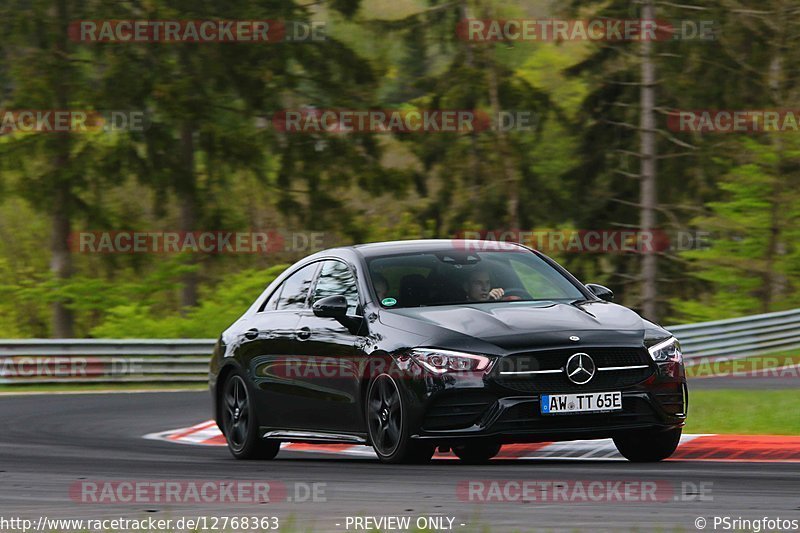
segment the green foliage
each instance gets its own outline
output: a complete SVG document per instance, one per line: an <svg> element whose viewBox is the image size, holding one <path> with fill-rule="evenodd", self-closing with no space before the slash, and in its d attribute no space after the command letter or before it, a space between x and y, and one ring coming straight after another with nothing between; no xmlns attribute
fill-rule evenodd
<svg viewBox="0 0 800 533"><path fill-rule="evenodd" d="M76 336L214 337L240 314L284 265L306 254L304 250L267 255L68 254L68 268L58 270L53 250L65 244L56 230L142 230L323 231L328 245L397 239L447 237L470 230L611 229L638 225L639 56L636 42L562 42L481 43L459 40L454 29L462 18L636 18L641 5L622 0L502 3L480 0L394 2L249 0L237 2L157 0L142 3L36 0L0 3L0 108L148 109L152 123L146 131L71 135L0 135L0 337L51 337L55 305L71 311ZM672 109L792 107L799 93L795 74L800 66L800 51L786 46L800 13L775 0L751 3L747 16L715 0L698 0L697 8L725 38L712 41L662 41L655 43L659 121L659 225L668 231L695 230L711 232L711 248L662 254L659 287L667 323L712 319L799 306L800 144L788 134L717 136L668 131L665 113ZM327 22L325 42L268 44L86 45L58 38L66 20L173 19L278 19ZM269 124L273 112L304 107L358 109L473 109L490 114L499 110L532 112L535 126L529 130L418 134L282 134ZM637 306L640 258L634 254L553 254L582 279L610 285L621 303ZM697 15L680 4L657 4L658 19L681 20ZM186 305L186 287L197 286L198 305ZM786 28L772 25L770 14L780 12Z"/></svg>
<svg viewBox="0 0 800 533"><path fill-rule="evenodd" d="M707 204L709 215L697 217L691 222L713 236L709 248L684 252L681 256L690 262L694 276L712 286L713 290L698 301L674 302L682 318L691 321L712 320L742 315L756 311L768 312L795 307L800 304L796 275L799 269L797 244L800 233L800 195L795 184L798 178L782 170L798 164L795 139L788 138L780 149L768 141L747 139L741 141L739 162L718 183L723 197Z"/></svg>
<svg viewBox="0 0 800 533"><path fill-rule="evenodd" d="M157 304L150 304L137 300L126 303L119 303L108 308L104 322L91 330L91 336L96 337L125 338L214 338L235 321L253 302L266 286L278 276L289 265L277 265L264 270L247 269L230 276L223 282L218 284L213 289L207 289L203 295L201 304L189 310L181 317L172 312L159 311Z"/></svg>

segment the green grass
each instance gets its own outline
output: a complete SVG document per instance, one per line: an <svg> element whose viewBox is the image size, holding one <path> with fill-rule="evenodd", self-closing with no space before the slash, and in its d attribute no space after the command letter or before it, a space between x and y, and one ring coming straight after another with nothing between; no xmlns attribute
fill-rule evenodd
<svg viewBox="0 0 800 533"><path fill-rule="evenodd" d="M689 410L685 433L769 434L782 435L800 435L800 389L786 389L784 390L736 390L690 391Z"/></svg>

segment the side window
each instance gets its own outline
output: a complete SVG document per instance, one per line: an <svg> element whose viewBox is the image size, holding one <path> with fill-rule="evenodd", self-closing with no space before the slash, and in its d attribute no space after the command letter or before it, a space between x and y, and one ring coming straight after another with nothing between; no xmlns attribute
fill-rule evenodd
<svg viewBox="0 0 800 533"><path fill-rule="evenodd" d="M346 297L348 304L348 314L355 314L359 304L357 287L355 278L347 266L343 262L330 260L324 262L321 273L318 279L314 293L313 300L315 303L319 299L334 295L342 295Z"/></svg>
<svg viewBox="0 0 800 533"><path fill-rule="evenodd" d="M258 310L258 312L271 311L276 309L279 298L282 291L283 286L281 285L272 293L268 300L263 303Z"/></svg>
<svg viewBox="0 0 800 533"><path fill-rule="evenodd" d="M306 306L306 299L316 271L319 263L313 263L302 268L286 279L279 290L281 295L278 300L276 310L302 309Z"/></svg>

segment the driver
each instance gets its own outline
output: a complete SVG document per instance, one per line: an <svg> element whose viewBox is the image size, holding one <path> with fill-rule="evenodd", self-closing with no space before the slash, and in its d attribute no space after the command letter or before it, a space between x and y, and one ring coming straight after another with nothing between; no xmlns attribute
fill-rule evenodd
<svg viewBox="0 0 800 533"><path fill-rule="evenodd" d="M490 274L488 270L481 268L471 271L464 285L464 289L467 295L468 301L479 301L500 300L503 296L505 292L503 288L492 288L491 283Z"/></svg>

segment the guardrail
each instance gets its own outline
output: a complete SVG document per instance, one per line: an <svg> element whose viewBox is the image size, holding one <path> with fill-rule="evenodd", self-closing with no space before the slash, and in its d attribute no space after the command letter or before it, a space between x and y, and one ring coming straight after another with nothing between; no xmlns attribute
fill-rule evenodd
<svg viewBox="0 0 800 533"><path fill-rule="evenodd" d="M217 339L30 339L0 340L0 384L99 383L174 383L178 382L201 383L207 381L209 358Z"/></svg>
<svg viewBox="0 0 800 533"><path fill-rule="evenodd" d="M667 327L679 340L687 359L733 359L766 353L792 349L800 347L800 309L749 316L739 318Z"/></svg>
<svg viewBox="0 0 800 533"><path fill-rule="evenodd" d="M0 384L95 383L173 383L177 382L200 383L207 381L208 361L216 339L28 339L6 340L0 339ZM800 309L717 321L667 327L681 342L687 360L691 362L737 358L800 347Z"/></svg>

